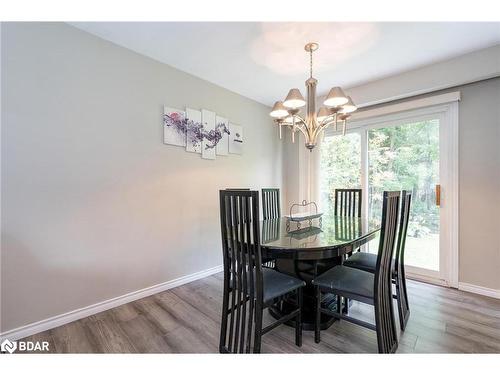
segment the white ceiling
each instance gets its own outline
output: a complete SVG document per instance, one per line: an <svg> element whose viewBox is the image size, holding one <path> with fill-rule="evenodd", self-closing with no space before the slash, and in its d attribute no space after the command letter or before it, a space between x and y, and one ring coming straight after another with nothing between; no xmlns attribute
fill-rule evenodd
<svg viewBox="0 0 500 375"><path fill-rule="evenodd" d="M500 43L500 23L290 23L148 22L79 22L71 24L83 30L216 84L267 105L272 105L275 100L283 99L291 87L299 87L304 94L304 81L308 77L309 57L302 47L309 41L319 42L321 48L314 54L315 76L319 81L318 93L323 94L333 86L349 87L440 61Z"/></svg>

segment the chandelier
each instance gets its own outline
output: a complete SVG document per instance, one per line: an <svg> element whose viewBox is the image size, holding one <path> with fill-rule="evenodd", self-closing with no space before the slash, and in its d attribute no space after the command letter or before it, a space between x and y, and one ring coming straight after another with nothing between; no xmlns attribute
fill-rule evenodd
<svg viewBox="0 0 500 375"><path fill-rule="evenodd" d="M310 55L310 76L305 82L307 93L307 103L298 88L291 89L284 101L276 101L270 114L278 126L280 139L282 139L282 127L286 127L291 130L292 142L295 142L295 132L301 131L305 138L305 146L311 151L316 145L319 135L330 125L334 124L337 131L338 129L338 122L342 121L342 132L345 136L347 118L348 119L351 113L358 109L349 96L346 96L341 87L333 87L325 99L322 108L321 106L316 114L316 91L317 81L312 75L313 60L312 55L319 47L318 43L307 43L304 48ZM307 104L305 119L299 110Z"/></svg>

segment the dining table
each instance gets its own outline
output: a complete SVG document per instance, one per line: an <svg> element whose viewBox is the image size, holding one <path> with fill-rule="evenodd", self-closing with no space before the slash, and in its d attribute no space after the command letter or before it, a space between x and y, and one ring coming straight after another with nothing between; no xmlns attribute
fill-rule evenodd
<svg viewBox="0 0 500 375"><path fill-rule="evenodd" d="M375 238L380 230L380 222L349 216L323 215L320 219L316 219L302 223L289 220L287 217L283 217L264 220L260 222L261 233L260 244L263 258L274 259L274 267L277 271L294 276L306 282L303 292L303 305L302 316L303 330L314 330L316 298L312 281L315 277L335 266L341 265L346 256ZM279 319L295 308L294 302L286 298L270 307L269 311L274 318ZM337 309L337 297L332 294L327 294L322 297L321 306L326 309ZM322 313L320 329L326 329L337 319ZM346 309L347 305L341 308ZM295 322L290 322L291 326Z"/></svg>

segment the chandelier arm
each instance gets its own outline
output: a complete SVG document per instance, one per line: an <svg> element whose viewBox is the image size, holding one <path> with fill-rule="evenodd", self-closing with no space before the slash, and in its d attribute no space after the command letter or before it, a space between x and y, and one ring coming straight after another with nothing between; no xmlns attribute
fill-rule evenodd
<svg viewBox="0 0 500 375"><path fill-rule="evenodd" d="M309 139L309 133L308 135L307 130L304 124L301 124L298 126L297 127L302 133L306 139L307 142Z"/></svg>
<svg viewBox="0 0 500 375"><path fill-rule="evenodd" d="M295 118L295 123L296 125L301 123L305 124L305 119L304 119L300 116L296 115L292 115L290 116ZM287 125L288 126L292 126L293 124L293 122L290 122L283 120L283 124Z"/></svg>
<svg viewBox="0 0 500 375"><path fill-rule="evenodd" d="M302 122L298 121L294 123L296 128L304 127L304 124ZM285 123L285 125L289 127L289 128L293 128L293 123Z"/></svg>
<svg viewBox="0 0 500 375"><path fill-rule="evenodd" d="M323 130L329 126L333 124L335 124L335 118L332 118L332 119L327 122L326 122L322 124L321 123L320 129Z"/></svg>
<svg viewBox="0 0 500 375"><path fill-rule="evenodd" d="M305 118L304 120L301 116L297 115L293 115L291 116L299 119L299 123L303 123L304 124L306 123ZM296 122L297 124L297 119Z"/></svg>
<svg viewBox="0 0 500 375"><path fill-rule="evenodd" d="M320 134L323 131L330 125L335 123L335 119L333 118L331 120L327 121L323 120L320 125L316 128L313 134L313 138L315 141ZM331 116L333 117L335 116Z"/></svg>
<svg viewBox="0 0 500 375"><path fill-rule="evenodd" d="M335 121L335 118L336 114L332 114L327 117L320 122L320 127L327 126L331 124L331 123Z"/></svg>

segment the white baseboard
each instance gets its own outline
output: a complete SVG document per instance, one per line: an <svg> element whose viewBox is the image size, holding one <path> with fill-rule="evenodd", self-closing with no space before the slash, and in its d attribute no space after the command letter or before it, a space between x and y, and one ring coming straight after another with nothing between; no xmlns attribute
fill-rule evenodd
<svg viewBox="0 0 500 375"><path fill-rule="evenodd" d="M500 290L496 289L488 288L471 284L459 282L458 290L459 289L460 290L478 294L498 299L500 299Z"/></svg>
<svg viewBox="0 0 500 375"><path fill-rule="evenodd" d="M500 299L500 290L488 288L467 283L459 282L458 285L458 290L469 292L498 299ZM451 287L446 281L439 279L427 276L420 275L408 273L406 275L408 279L426 283L431 284L447 287Z"/></svg>
<svg viewBox="0 0 500 375"><path fill-rule="evenodd" d="M17 328L4 332L0 333L0 342L5 339L16 340L42 332L95 314L157 293L203 278L222 271L222 265L215 267L152 286L104 301L85 307L81 308Z"/></svg>
<svg viewBox="0 0 500 375"><path fill-rule="evenodd" d="M429 284L437 285L440 286L449 287L448 283L444 280L430 276L415 274L410 272L406 272L406 275L407 279L408 279Z"/></svg>

